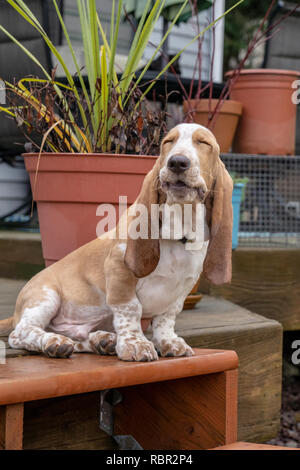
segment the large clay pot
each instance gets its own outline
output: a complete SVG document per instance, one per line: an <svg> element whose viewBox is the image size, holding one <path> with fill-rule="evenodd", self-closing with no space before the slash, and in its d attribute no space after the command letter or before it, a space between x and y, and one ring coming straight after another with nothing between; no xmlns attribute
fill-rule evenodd
<svg viewBox="0 0 300 470"><path fill-rule="evenodd" d="M295 91L291 84L300 76L300 72L284 70L270 69L251 69L241 71L240 75L236 82L233 86L230 97L234 100L240 101L243 105L243 113L239 123L235 138L233 144L233 151L238 153L257 154L288 155L293 155L295 151L296 107L292 100L292 95ZM227 76L231 74L233 72L228 72Z"/></svg>
<svg viewBox="0 0 300 470"><path fill-rule="evenodd" d="M238 123L240 117L242 113L242 104L237 101L229 100L225 100L222 105L219 113L216 118L214 127L212 131L218 142L222 153L227 153L230 151ZM185 114L194 110L194 122L207 127L210 114L214 111L219 101L218 99L202 99L198 100L183 101L183 108Z"/></svg>
<svg viewBox="0 0 300 470"><path fill-rule="evenodd" d="M37 204L42 243L43 256L47 267L48 266L97 237L96 229L100 219L96 214L97 207L101 204L111 204L118 208L120 195L127 196L127 202L130 206L135 200L141 188L145 176L152 168L157 157L151 156L104 154L65 154L42 153L39 163L37 177L35 179L38 160L38 154L24 154L26 168L29 173L33 196ZM118 219L118 209L116 213Z"/></svg>

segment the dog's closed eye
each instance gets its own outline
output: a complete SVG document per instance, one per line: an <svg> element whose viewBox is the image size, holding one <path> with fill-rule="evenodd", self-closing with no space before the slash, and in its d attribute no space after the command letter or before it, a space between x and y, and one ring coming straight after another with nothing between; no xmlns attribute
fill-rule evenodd
<svg viewBox="0 0 300 470"><path fill-rule="evenodd" d="M195 142L196 145L201 145L203 144L208 146L211 147L211 144L208 142L204 140L198 139L196 139Z"/></svg>
<svg viewBox="0 0 300 470"><path fill-rule="evenodd" d="M163 145L171 143L174 143L175 139L176 138L169 138L163 141Z"/></svg>

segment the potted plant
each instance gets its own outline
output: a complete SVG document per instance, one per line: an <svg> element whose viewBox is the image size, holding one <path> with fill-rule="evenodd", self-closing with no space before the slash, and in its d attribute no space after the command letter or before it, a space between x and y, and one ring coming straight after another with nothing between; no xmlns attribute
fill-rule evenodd
<svg viewBox="0 0 300 470"><path fill-rule="evenodd" d="M181 86L184 92L183 109L187 121L192 121L209 128L215 135L219 144L221 152L228 153L230 150L239 119L242 112L242 105L239 101L228 99L228 94L223 93L226 87L230 88L229 79L223 90L219 98L213 98L213 86L215 47L215 24L212 28L212 48L208 84L202 85L202 52L204 35L198 38L198 51L195 63L193 77L188 92ZM196 31L200 30L199 18L197 5L194 5L194 14ZM215 4L213 1L212 10L212 17L215 18ZM194 81L197 76L198 82L195 87Z"/></svg>
<svg viewBox="0 0 300 470"><path fill-rule="evenodd" d="M300 75L296 72L245 69L248 59L259 44L270 38L278 24L295 11L293 9L273 24L266 26L276 1L272 0L263 18L248 45L244 56L236 68L226 74L226 81L218 99L212 99L215 38L215 27L212 28L212 50L209 83L203 87L201 82L202 64L202 36L198 40L198 58L195 64L194 76L198 75L198 84L195 91L194 83L192 83L188 92L182 87L185 96L183 108L187 120L196 122L207 127L213 131L219 143L221 152L228 153L232 147L237 153L275 153L290 153L294 147L296 108L291 99L292 92L291 83ZM261 126L268 119L270 123L270 132L265 125ZM282 112L278 113L278 104L281 104ZM197 29L200 23L196 21ZM204 98L207 93L209 98ZM282 129L279 127L284 123Z"/></svg>
<svg viewBox="0 0 300 470"><path fill-rule="evenodd" d="M88 86L78 65L69 35L56 2L52 0L58 16L77 71L76 81L71 75L61 56L34 15L22 0L6 0L16 11L41 34L46 44L65 71L67 84L57 83L54 72L51 77L36 58L0 24L0 29L40 66L46 79L25 78L16 84L6 83L9 93L22 102L9 108L0 109L14 115L19 125L24 128L28 138L35 145L30 133L34 132L43 136L38 153L28 153L24 155L26 167L30 175L33 196L37 203L42 241L43 254L47 266L96 237L95 229L99 220L96 213L99 203L111 203L117 206L119 195L127 195L129 205L135 200L145 175L153 166L157 153L163 121L157 115L141 111L144 98L153 86L152 81L142 93L137 86L163 44L182 11L189 2L185 0L149 61L135 80L135 73L144 50L164 5L164 0L147 0L147 6L137 28L122 76L118 78L115 63L115 58L122 7L122 0L117 3L113 0L110 34L107 38L97 13L95 0L77 0L84 49ZM189 43L157 74L159 78L187 47ZM99 34L104 45L99 46ZM192 42L198 39L196 35Z"/></svg>
<svg viewBox="0 0 300 470"><path fill-rule="evenodd" d="M300 72L285 70L259 68L261 69L245 69L240 71L233 84L230 91L230 98L239 100L243 106L243 114L240 120L233 144L233 150L238 153L285 155L293 155L295 151L296 105L292 100L293 88L293 83L300 76ZM269 39L278 28L279 23L292 14L300 5L296 5L276 21L264 29L264 24L269 17L276 2L273 0L270 5L260 25L248 47L253 49L253 44L259 44L265 38ZM230 80L235 71L229 71L226 75Z"/></svg>

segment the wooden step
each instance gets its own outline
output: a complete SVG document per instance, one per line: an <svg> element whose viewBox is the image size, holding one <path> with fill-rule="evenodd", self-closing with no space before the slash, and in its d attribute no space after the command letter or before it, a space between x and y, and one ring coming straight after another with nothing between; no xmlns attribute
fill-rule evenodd
<svg viewBox="0 0 300 470"><path fill-rule="evenodd" d="M178 334L184 337L188 344L195 348L231 350L235 350L239 357L238 440L243 441L265 442L275 437L278 433L280 422L282 358L282 327L278 322L263 317L221 298L217 298L205 295L195 310L188 310L181 313L177 318L176 326ZM18 292L26 282L6 279L0 279L0 319L8 317L12 314ZM23 350L13 350L8 348L6 352L8 357L19 356L27 353Z"/></svg>
<svg viewBox="0 0 300 470"><path fill-rule="evenodd" d="M4 277L14 279L29 279L45 267L42 254L41 237L39 233L35 233L18 231L0 230L0 277Z"/></svg>
<svg viewBox="0 0 300 470"><path fill-rule="evenodd" d="M195 349L195 357L165 358L149 363L132 363L120 361L117 357L101 356L89 354L74 354L68 359L51 359L39 356L26 356L10 358L0 368L0 429L0 446L9 449L22 448L23 418L24 417L24 437L27 448L34 448L31 443L37 437L32 430L37 416L35 402L43 409L43 402L50 399L56 400L60 397L71 398L77 394L89 401L90 393L119 388L124 399L114 407L115 423L115 433L132 435L144 449L204 449L236 441L237 427L237 371L238 359L235 351ZM47 408L51 410L51 416L46 414L40 426L47 429L49 421L53 424L53 407L48 403ZM82 439L81 426L77 428ZM37 448L47 448L39 443ZM69 427L65 426L68 439ZM95 420L99 419L95 409ZM76 417L77 410L73 409Z"/></svg>
<svg viewBox="0 0 300 470"><path fill-rule="evenodd" d="M300 450L300 449L287 447L270 445L264 444L258 444L246 442L237 442L223 446L217 447L213 449L209 449L212 450Z"/></svg>
<svg viewBox="0 0 300 470"><path fill-rule="evenodd" d="M195 349L195 356L174 358L163 358L149 363L141 362L134 363L121 361L115 356L101 356L90 354L75 353L68 359L52 359L40 356L26 356L7 359L6 363L0 366L0 404L10 404L54 397L91 392L91 391L130 386L194 376L216 373L237 368L238 363L237 354L233 351L211 350L203 350Z"/></svg>
<svg viewBox="0 0 300 470"><path fill-rule="evenodd" d="M239 359L238 421L238 441L267 442L278 435L280 423L281 393L282 381L282 327L278 322L271 320L221 298L203 296L203 298L194 310L186 310L177 317L176 324L176 332L183 337L190 346L197 348L231 349L237 352Z"/></svg>
<svg viewBox="0 0 300 470"><path fill-rule="evenodd" d="M300 248L282 248L278 245L274 247L240 247L232 252L232 283L221 286L208 285L208 283L202 284L203 292L222 297L271 319L276 320L282 324L284 331L300 330L300 278L299 274L300 256Z"/></svg>

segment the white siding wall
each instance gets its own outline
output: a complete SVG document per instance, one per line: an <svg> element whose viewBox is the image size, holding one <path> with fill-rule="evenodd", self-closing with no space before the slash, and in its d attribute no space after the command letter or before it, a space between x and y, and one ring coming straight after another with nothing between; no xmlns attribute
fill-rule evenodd
<svg viewBox="0 0 300 470"><path fill-rule="evenodd" d="M174 26L172 31L169 36L169 54L177 54L184 46L190 42L197 33L196 28L194 24L194 20L190 19L187 23L182 23L178 26ZM180 58L180 62L181 76L187 78L192 78L198 47L198 42L196 41L184 51ZM210 31L206 31L202 48L202 79L206 80L209 76L211 35ZM161 40L162 36L163 20L164 19L160 18L151 36L150 41L157 46ZM202 30L211 20L211 10L207 10L200 14L200 24ZM148 59L152 56L155 49L150 44L146 49L145 54L145 58Z"/></svg>
<svg viewBox="0 0 300 470"><path fill-rule="evenodd" d="M196 34L196 30L193 24L193 20L175 27L169 37L169 49L171 54L175 54L181 50ZM79 46L81 37L79 20L77 12L77 3L73 0L65 0L65 18L68 30L73 43ZM193 74L193 70L197 52L197 40L182 54L180 61L181 72L183 77L191 78ZM205 35L203 46L202 79L205 80L209 78L210 60L212 40L212 34L209 30ZM133 33L131 27L127 24L122 23L119 34L118 53L126 55L129 50ZM223 31L221 23L216 29L220 32L217 35L217 48L214 79L221 80L222 60L222 54L219 48L223 49ZM97 0L97 7L101 20L109 32L110 17L111 9L111 0ZM151 41L156 45L160 42L162 35L162 26L163 22L160 18L151 37ZM211 21L211 10L207 10L200 13L200 23L203 28ZM224 0L216 0L216 10L218 14L223 11L224 5ZM145 54L145 59L149 59L152 55L154 50L150 44L146 49Z"/></svg>

